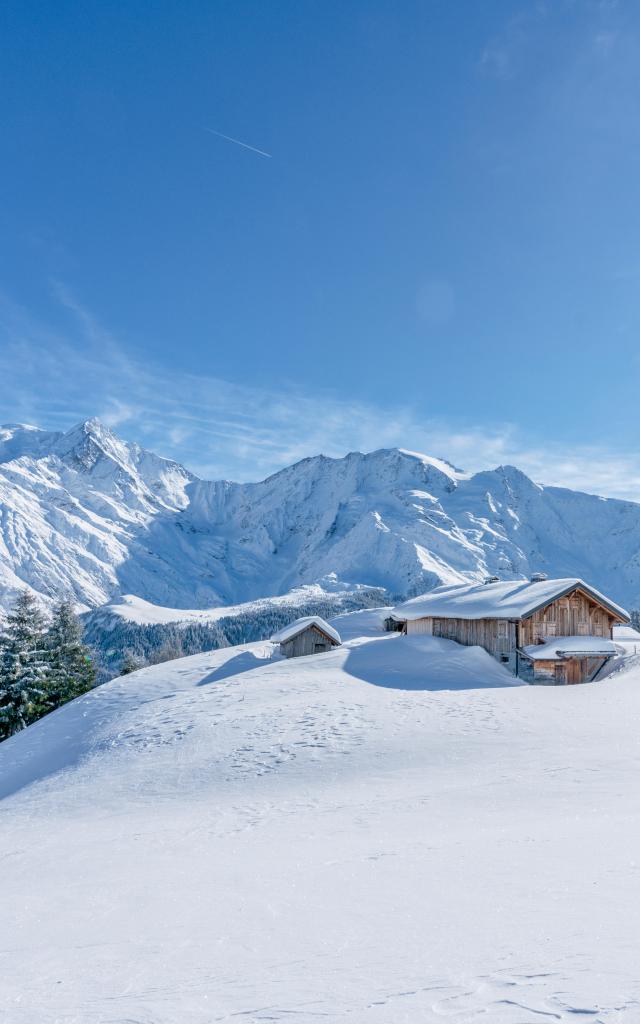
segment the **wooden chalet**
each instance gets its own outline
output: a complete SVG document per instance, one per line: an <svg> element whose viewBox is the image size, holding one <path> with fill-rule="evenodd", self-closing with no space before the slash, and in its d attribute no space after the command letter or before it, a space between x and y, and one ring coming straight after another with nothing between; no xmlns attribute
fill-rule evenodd
<svg viewBox="0 0 640 1024"><path fill-rule="evenodd" d="M490 576L484 584L444 586L396 607L390 615L389 628L399 628L403 633L431 635L453 640L461 644L481 646L518 676L530 682L560 684L592 681L616 651L613 641L613 626L631 621L626 611L580 579L548 579L542 574L537 574L529 580L503 581Z"/></svg>
<svg viewBox="0 0 640 1024"><path fill-rule="evenodd" d="M272 642L279 644L280 653L288 658L322 653L330 650L334 647L341 645L341 639L337 631L319 616L309 616L297 619L271 637Z"/></svg>

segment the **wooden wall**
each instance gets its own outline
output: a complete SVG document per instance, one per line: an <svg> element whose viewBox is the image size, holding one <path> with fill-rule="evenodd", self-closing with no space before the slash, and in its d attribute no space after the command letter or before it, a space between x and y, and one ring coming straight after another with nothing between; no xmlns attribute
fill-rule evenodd
<svg viewBox="0 0 640 1024"><path fill-rule="evenodd" d="M531 665L520 655L516 655L517 648L538 644L557 636L595 636L611 639L615 616L578 590L553 602L527 619L519 623L503 619L482 619L472 620L430 617L406 622L406 634L425 634L453 640L465 646L479 645L499 660L507 662L509 668L531 681L562 682L582 682L592 678L604 662L600 659L571 659L563 663L538 661Z"/></svg>
<svg viewBox="0 0 640 1024"><path fill-rule="evenodd" d="M503 619L480 619L476 620L433 618L407 621L407 634L427 634L453 640L467 646L482 646L492 655L508 654L516 649L516 624Z"/></svg>
<svg viewBox="0 0 640 1024"><path fill-rule="evenodd" d="M520 646L527 646L557 636L598 636L610 639L612 635L612 627L615 620L611 614L591 600L582 591L576 591L571 594L554 602L521 623L520 630Z"/></svg>
<svg viewBox="0 0 640 1024"><path fill-rule="evenodd" d="M331 650L334 645L332 641L320 630L315 626L310 626L292 639L280 644L280 653L289 658L309 655L323 652Z"/></svg>
<svg viewBox="0 0 640 1024"><path fill-rule="evenodd" d="M407 622L406 630L408 634L427 634L455 640L464 645L480 645L493 654L509 653L519 647L531 645L558 636L598 636L611 639L614 616L591 600L582 591L577 591L552 603L529 618L518 624L505 619L484 619L470 620L450 618L424 618Z"/></svg>
<svg viewBox="0 0 640 1024"><path fill-rule="evenodd" d="M590 681L609 659L590 657L588 658L573 658L562 661L543 661L533 662L532 671L532 681L554 684L575 684Z"/></svg>

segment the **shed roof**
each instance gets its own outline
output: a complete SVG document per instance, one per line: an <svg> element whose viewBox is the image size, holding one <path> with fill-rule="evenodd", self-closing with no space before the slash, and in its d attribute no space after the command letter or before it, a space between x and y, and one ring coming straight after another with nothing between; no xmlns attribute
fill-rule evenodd
<svg viewBox="0 0 640 1024"><path fill-rule="evenodd" d="M319 616L309 616L299 618L280 630L271 637L272 642L282 643L292 639L309 628L315 626L328 636L336 645L341 645L341 639L339 633L325 620Z"/></svg>
<svg viewBox="0 0 640 1024"><path fill-rule="evenodd" d="M622 621L629 622L629 617L626 611L579 578L564 578L533 582L526 580L504 581L485 584L470 584L441 586L426 594L407 601L393 609L392 617L400 621L431 617L457 618L470 620L484 618L525 619L541 608L576 589L580 589Z"/></svg>
<svg viewBox="0 0 640 1024"><path fill-rule="evenodd" d="M548 661L563 660L568 657L595 657L600 656L609 657L617 653L615 645L612 641L594 636L551 637L545 644L529 645L523 648L523 652L529 659L537 661L541 660Z"/></svg>

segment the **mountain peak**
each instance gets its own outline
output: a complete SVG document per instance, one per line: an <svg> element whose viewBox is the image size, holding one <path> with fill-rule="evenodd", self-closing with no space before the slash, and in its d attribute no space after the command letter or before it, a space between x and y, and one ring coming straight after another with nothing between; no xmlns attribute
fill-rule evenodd
<svg viewBox="0 0 640 1024"><path fill-rule="evenodd" d="M73 589L80 604L97 605L120 593L132 593L157 605L190 608L242 602L287 591L334 575L339 582L386 588L395 595L415 594L441 582L459 582L495 573L506 578L525 577L543 564L554 575L587 578L603 590L636 607L640 586L636 547L640 526L640 506L624 503L626 530L618 530L621 503L537 486L517 469L505 466L468 477L445 460L397 448L333 458L316 455L255 484L225 484L199 480L181 466L118 438L100 419L90 417L64 433L17 427L0 432L0 599L9 599L25 583L46 596Z"/></svg>
<svg viewBox="0 0 640 1024"><path fill-rule="evenodd" d="M416 459L426 466L432 466L441 472L455 480L466 479L469 475L463 470L457 467L452 463L444 458L432 456L402 448L396 450L404 456Z"/></svg>
<svg viewBox="0 0 640 1024"><path fill-rule="evenodd" d="M468 479L468 475L446 460L401 448L379 448L370 452L352 451L343 456L334 457L321 454L306 457L289 466L275 472L265 482L306 475L352 472L361 484L366 478L385 479L390 483L404 479L408 485L423 486L427 483L438 488L455 489L459 481Z"/></svg>
<svg viewBox="0 0 640 1024"><path fill-rule="evenodd" d="M97 417L90 418L79 422L68 431L66 432L65 436L78 435L83 435L92 437L99 439L106 437L118 440L115 434Z"/></svg>
<svg viewBox="0 0 640 1024"><path fill-rule="evenodd" d="M16 432L20 431L29 432L45 432L35 425L24 423L15 423L11 422L0 425L0 432Z"/></svg>
<svg viewBox="0 0 640 1024"><path fill-rule="evenodd" d="M91 470L101 458L105 457L121 466L129 464L128 446L97 418L91 418L77 424L58 438L53 450L54 454L66 461L70 459L79 467L87 471Z"/></svg>
<svg viewBox="0 0 640 1024"><path fill-rule="evenodd" d="M7 423L0 426L0 463L5 463L24 456L39 457L53 443L60 437L61 433L46 431L32 424L22 423Z"/></svg>

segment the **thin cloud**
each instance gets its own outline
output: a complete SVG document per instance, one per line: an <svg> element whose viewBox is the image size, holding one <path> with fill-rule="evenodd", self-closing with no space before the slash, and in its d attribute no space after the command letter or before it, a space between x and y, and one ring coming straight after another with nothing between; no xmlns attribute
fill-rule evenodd
<svg viewBox="0 0 640 1024"><path fill-rule="evenodd" d="M205 126L204 130L222 139L230 142L256 153L267 158L272 158L272 155L260 149L232 137Z"/></svg>
<svg viewBox="0 0 640 1024"><path fill-rule="evenodd" d="M137 413L136 408L118 399L111 399L106 407L97 414L98 418L110 428L114 428L134 419Z"/></svg>
<svg viewBox="0 0 640 1024"><path fill-rule="evenodd" d="M471 473L509 463L518 467L535 481L636 500L640 499L640 455L596 445L569 448L565 445L531 442L514 425L468 426L426 417L413 408L381 409L367 402L347 401L331 392L306 394L280 383L277 389L251 387L220 378L170 371L133 359L68 290L57 293L69 315L69 329L63 337L0 295L0 377L4 384L0 401L0 421L29 422L51 429L67 429L77 421L97 415L126 438L182 463L204 478L258 480L304 457L320 454L339 458L349 451L400 447L441 457Z"/></svg>
<svg viewBox="0 0 640 1024"><path fill-rule="evenodd" d="M629 43L630 33L621 29L617 0L602 0L577 6L570 0L553 4L539 0L510 15L484 45L478 61L478 70L487 76L507 82L527 72L539 76L541 67L547 74L557 60L553 55L554 40L562 56L558 68L567 70L570 77L586 61L595 56L602 64L617 56L621 42ZM571 11L572 32L566 30L565 19L567 11ZM589 66L586 73L588 77L595 70Z"/></svg>
<svg viewBox="0 0 640 1024"><path fill-rule="evenodd" d="M523 53L529 40L531 32L539 21L545 18L546 10L541 5L530 11L521 12L509 18L504 26L485 46L480 56L479 67L483 73L501 80L510 80L518 74L522 67Z"/></svg>

